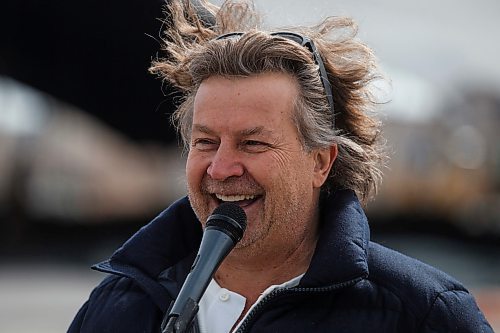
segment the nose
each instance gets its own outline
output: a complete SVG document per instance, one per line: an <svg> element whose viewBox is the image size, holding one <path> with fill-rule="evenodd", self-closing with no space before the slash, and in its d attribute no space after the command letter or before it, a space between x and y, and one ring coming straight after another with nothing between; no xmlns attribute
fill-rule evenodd
<svg viewBox="0 0 500 333"><path fill-rule="evenodd" d="M237 150L226 146L220 145L210 164L207 169L207 173L213 180L223 181L230 177L241 177L244 173L244 169L243 165L239 159Z"/></svg>

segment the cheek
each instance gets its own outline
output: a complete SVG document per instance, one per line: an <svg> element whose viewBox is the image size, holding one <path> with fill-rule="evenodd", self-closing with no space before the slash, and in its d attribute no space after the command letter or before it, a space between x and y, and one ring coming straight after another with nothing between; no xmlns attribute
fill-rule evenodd
<svg viewBox="0 0 500 333"><path fill-rule="evenodd" d="M272 164L272 169L284 170L291 167L295 162L294 160L297 154L289 151L284 150L282 151L275 151L270 157L270 164Z"/></svg>
<svg viewBox="0 0 500 333"><path fill-rule="evenodd" d="M201 183L201 179L202 179L208 167L208 163L203 159L193 154L189 154L186 163L186 175L189 188L190 187L195 186Z"/></svg>
<svg viewBox="0 0 500 333"><path fill-rule="evenodd" d="M295 182L301 180L305 180L311 178L314 169L314 165L312 159L310 155L304 152L300 151L296 151L288 154L277 154L273 156L273 160L271 166L270 164L267 172L277 174L282 178L286 178L288 182L293 178Z"/></svg>
<svg viewBox="0 0 500 333"><path fill-rule="evenodd" d="M296 159L298 154L295 154L290 151L284 150L277 150L273 151L270 151L264 154L252 156L252 158L248 160L248 169L254 171L264 178L274 178L276 177L281 178L284 174L288 173L290 168L293 168L296 163Z"/></svg>
<svg viewBox="0 0 500 333"><path fill-rule="evenodd" d="M270 183L277 178L280 178L283 172L284 168L268 157L260 156L256 155L246 160L245 165L245 170L248 174L250 176L262 187L267 191L271 187Z"/></svg>

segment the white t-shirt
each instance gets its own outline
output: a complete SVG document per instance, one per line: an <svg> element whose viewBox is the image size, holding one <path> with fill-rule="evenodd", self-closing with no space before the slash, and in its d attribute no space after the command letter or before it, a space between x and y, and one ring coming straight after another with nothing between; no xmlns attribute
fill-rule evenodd
<svg viewBox="0 0 500 333"><path fill-rule="evenodd" d="M199 303L198 320L201 333L229 333L231 329L238 319L243 311L245 306L246 298L236 293L225 288L221 288L216 281L212 279L205 293L202 297ZM273 285L267 288L259 297L249 310L246 315L268 294L274 290L280 288L290 288L298 285L304 273L280 285ZM238 323L241 324L245 318ZM236 332L238 327L234 328Z"/></svg>

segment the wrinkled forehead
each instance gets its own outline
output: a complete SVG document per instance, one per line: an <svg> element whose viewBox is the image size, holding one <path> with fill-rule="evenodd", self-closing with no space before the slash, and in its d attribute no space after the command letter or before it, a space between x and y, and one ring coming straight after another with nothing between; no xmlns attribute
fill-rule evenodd
<svg viewBox="0 0 500 333"><path fill-rule="evenodd" d="M284 126L284 123L291 123L293 119L292 114L294 110L298 91L297 83L290 75L282 73L264 73L245 77L235 77L213 76L203 81L198 90L194 99L193 110L192 126L204 126L221 128L226 127L234 127L241 131L256 127L271 128L278 126Z"/></svg>

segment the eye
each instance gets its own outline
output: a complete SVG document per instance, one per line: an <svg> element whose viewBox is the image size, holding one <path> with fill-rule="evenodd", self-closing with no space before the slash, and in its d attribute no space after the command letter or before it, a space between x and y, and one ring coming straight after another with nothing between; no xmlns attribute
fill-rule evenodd
<svg viewBox="0 0 500 333"><path fill-rule="evenodd" d="M254 146L265 145L265 143L259 141L253 140L248 140L244 142L244 144L250 146Z"/></svg>
<svg viewBox="0 0 500 333"><path fill-rule="evenodd" d="M242 148L247 151L252 152L260 152L265 151L271 146L266 142L255 140L246 140L242 142Z"/></svg>
<svg viewBox="0 0 500 333"><path fill-rule="evenodd" d="M207 151L215 149L217 149L218 145L218 142L212 139L206 138L197 138L196 140L195 138L191 144L191 147L197 149L201 151Z"/></svg>

